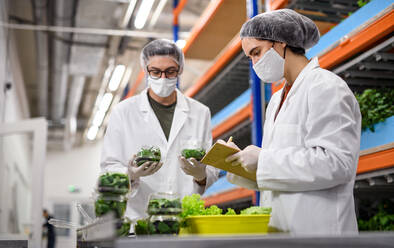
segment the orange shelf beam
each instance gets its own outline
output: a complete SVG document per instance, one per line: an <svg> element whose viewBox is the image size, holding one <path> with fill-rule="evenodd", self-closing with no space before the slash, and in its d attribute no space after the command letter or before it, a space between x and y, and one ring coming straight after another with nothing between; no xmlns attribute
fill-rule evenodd
<svg viewBox="0 0 394 248"><path fill-rule="evenodd" d="M394 166L394 148L393 148L391 149L390 149L374 153L366 155L360 157L357 170L357 174L369 172L387 168Z"/></svg>
<svg viewBox="0 0 394 248"><path fill-rule="evenodd" d="M394 31L394 10L391 11L352 37L347 39L331 50L326 54L322 55L319 59L320 66L327 69L332 67L346 60L356 54L364 50L373 44Z"/></svg>
<svg viewBox="0 0 394 248"><path fill-rule="evenodd" d="M183 52L186 54L189 49L194 41L195 41L200 34L210 22L217 12L222 4L224 3L224 0L214 0L216 1L211 1L208 6L205 10L200 18L193 28L191 32L191 36L187 39L185 47L183 48Z"/></svg>
<svg viewBox="0 0 394 248"><path fill-rule="evenodd" d="M233 58L241 51L241 41L239 37L237 37L230 46L228 50L220 57L215 62L203 76L199 78L199 80L188 89L185 94L186 96L193 97L218 74L231 60Z"/></svg>
<svg viewBox="0 0 394 248"><path fill-rule="evenodd" d="M145 71L141 70L138 75L136 80L132 87L128 92L125 98L125 99L130 97L134 95L136 92L144 77L144 72Z"/></svg>
<svg viewBox="0 0 394 248"><path fill-rule="evenodd" d="M288 2L288 0L270 0L270 10L274 10L281 9L287 6Z"/></svg>
<svg viewBox="0 0 394 248"><path fill-rule="evenodd" d="M218 137L227 132L237 125L241 123L252 115L252 106L249 102L249 104L238 111L233 115L223 122L215 127L212 131L212 135L214 139L218 138Z"/></svg>
<svg viewBox="0 0 394 248"><path fill-rule="evenodd" d="M231 190L214 195L204 198L203 199L205 203L205 206L209 206L215 204L220 204L237 200L244 198L252 198L253 204L257 203L256 202L255 191L253 190L248 189L244 188L238 188Z"/></svg>
<svg viewBox="0 0 394 248"><path fill-rule="evenodd" d="M187 2L187 0L181 0L178 4L176 8L173 11L173 24L178 24L178 18L183 9Z"/></svg>

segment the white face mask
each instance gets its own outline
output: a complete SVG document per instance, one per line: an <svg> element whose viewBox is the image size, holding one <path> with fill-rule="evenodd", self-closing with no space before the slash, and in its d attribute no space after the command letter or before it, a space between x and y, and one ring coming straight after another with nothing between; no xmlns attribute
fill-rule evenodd
<svg viewBox="0 0 394 248"><path fill-rule="evenodd" d="M168 79L169 78L164 78L154 79L148 76L148 86L152 89L155 94L161 97L167 97L175 90L178 78Z"/></svg>
<svg viewBox="0 0 394 248"><path fill-rule="evenodd" d="M271 83L276 82L280 80L284 77L284 69L285 59L280 56L272 47L271 49L266 52L257 62L257 63L253 65L253 68L256 73L260 79L264 82Z"/></svg>

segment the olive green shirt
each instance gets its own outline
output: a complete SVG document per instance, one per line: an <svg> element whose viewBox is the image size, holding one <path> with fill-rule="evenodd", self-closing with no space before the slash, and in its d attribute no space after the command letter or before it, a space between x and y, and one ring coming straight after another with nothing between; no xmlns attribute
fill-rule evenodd
<svg viewBox="0 0 394 248"><path fill-rule="evenodd" d="M169 136L176 105L176 102L168 106L160 104L150 97L149 93L147 93L149 102L161 126L167 140L169 139Z"/></svg>

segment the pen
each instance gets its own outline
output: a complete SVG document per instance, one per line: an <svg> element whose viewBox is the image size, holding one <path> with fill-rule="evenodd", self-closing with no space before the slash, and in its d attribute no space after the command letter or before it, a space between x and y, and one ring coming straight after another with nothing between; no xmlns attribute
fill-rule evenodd
<svg viewBox="0 0 394 248"><path fill-rule="evenodd" d="M228 143L232 142L233 137L231 135L227 142Z"/></svg>

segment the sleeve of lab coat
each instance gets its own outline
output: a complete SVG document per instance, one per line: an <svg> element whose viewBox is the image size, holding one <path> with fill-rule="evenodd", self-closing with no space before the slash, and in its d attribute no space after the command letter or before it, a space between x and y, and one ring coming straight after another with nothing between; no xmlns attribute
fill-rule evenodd
<svg viewBox="0 0 394 248"><path fill-rule="evenodd" d="M198 186L201 189L198 189L199 193L203 194L208 187L212 185L214 182L218 180L218 176L220 170L214 167L207 165L206 168L206 172L207 176L206 181L206 185L202 187ZM206 112L204 118L204 126L205 130L204 141L208 146L209 148L212 144L212 139L211 120L211 116L210 112L208 108L206 108ZM195 183L196 187L199 184Z"/></svg>
<svg viewBox="0 0 394 248"><path fill-rule="evenodd" d="M253 181L248 179L234 174L229 172L227 172L226 176L227 180L231 183L239 186L242 187L254 190L259 191L259 189L257 183Z"/></svg>
<svg viewBox="0 0 394 248"><path fill-rule="evenodd" d="M128 160L123 153L123 145L124 135L122 135L123 130L122 129L123 122L122 122L120 112L119 114L119 109L115 107L110 116L110 118L104 138L104 140L100 164L102 172L113 172L128 173L127 166Z"/></svg>
<svg viewBox="0 0 394 248"><path fill-rule="evenodd" d="M304 146L291 146L280 149L262 149L260 154L257 175L259 188L264 190L293 191L305 191L325 189L350 182L355 176L360 146L361 118L359 107L353 95L342 80L333 76L323 75L314 79L318 83L309 89L308 96L308 113L305 125L307 136L299 138L304 139Z"/></svg>

